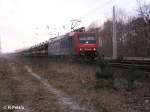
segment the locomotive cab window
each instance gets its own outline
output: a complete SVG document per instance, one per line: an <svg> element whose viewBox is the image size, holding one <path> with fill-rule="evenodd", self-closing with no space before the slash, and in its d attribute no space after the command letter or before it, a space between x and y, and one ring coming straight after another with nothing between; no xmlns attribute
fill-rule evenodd
<svg viewBox="0 0 150 112"><path fill-rule="evenodd" d="M78 34L79 42L82 43L88 43L86 44L91 43L96 43L96 39L95 34Z"/></svg>

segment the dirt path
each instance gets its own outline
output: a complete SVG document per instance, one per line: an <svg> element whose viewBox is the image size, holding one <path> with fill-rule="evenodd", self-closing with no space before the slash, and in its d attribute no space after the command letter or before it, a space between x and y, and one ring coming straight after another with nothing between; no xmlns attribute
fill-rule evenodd
<svg viewBox="0 0 150 112"><path fill-rule="evenodd" d="M31 76L23 66L11 60L1 59L0 60L0 71L1 69L0 76L0 111L3 112L11 111L12 112L60 112L61 109L59 107L56 101L57 101L53 94L49 93L43 86L35 77Z"/></svg>
<svg viewBox="0 0 150 112"><path fill-rule="evenodd" d="M23 65L15 61L7 59L0 59L0 111L3 112L9 112L7 111L16 112L95 112L93 108L93 110L88 110L84 107L80 107L80 105L75 102L70 96L63 92L57 89L50 85L46 79L42 78L37 74L33 73L31 69L27 66L23 66Z"/></svg>
<svg viewBox="0 0 150 112"><path fill-rule="evenodd" d="M80 107L76 102L74 102L72 98L61 91L57 89L50 85L46 79L42 78L38 75L32 72L32 70L26 65L25 67L30 74L41 82L49 92L55 95L58 101L59 107L61 107L62 111L61 109L61 112L64 110L68 110L70 112L97 112L93 110L88 110L84 107Z"/></svg>

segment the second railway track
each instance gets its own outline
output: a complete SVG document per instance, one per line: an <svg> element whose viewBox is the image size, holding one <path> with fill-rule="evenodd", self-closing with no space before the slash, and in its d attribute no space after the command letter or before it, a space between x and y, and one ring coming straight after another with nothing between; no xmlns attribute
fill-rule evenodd
<svg viewBox="0 0 150 112"><path fill-rule="evenodd" d="M135 60L108 60L106 61L108 65L108 66L115 67L117 67L127 69L137 70L148 71L150 72L150 61Z"/></svg>
<svg viewBox="0 0 150 112"><path fill-rule="evenodd" d="M89 64L98 66L105 65L103 66L113 67L126 69L135 70L145 71L150 72L150 61L146 60L106 60L98 61L100 60L96 60L94 61L80 61L81 64Z"/></svg>

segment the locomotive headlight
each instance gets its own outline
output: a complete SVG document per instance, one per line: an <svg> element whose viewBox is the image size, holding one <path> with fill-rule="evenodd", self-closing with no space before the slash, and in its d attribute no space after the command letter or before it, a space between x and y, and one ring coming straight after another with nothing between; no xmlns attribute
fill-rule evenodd
<svg viewBox="0 0 150 112"><path fill-rule="evenodd" d="M96 51L96 48L92 49L95 51Z"/></svg>
<svg viewBox="0 0 150 112"><path fill-rule="evenodd" d="M80 51L82 51L82 48L80 48Z"/></svg>

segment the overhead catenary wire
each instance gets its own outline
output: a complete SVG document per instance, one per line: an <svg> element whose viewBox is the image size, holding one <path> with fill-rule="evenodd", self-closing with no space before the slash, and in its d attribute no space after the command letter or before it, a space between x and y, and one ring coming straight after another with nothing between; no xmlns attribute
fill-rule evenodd
<svg viewBox="0 0 150 112"><path fill-rule="evenodd" d="M99 13L97 17L97 20L99 18L100 15L99 15L101 11L102 13L101 15L104 15L105 12L104 12L104 9L108 8L107 10L109 10L108 6L112 5L112 6L114 5L114 0L109 0L101 4L100 3L97 3L98 5L92 9L83 14L78 16L77 19L84 20L84 19L89 19L89 17L92 17L93 14ZM103 11L103 12L102 11ZM111 12L111 11L110 12ZM94 20L93 21L94 21Z"/></svg>
<svg viewBox="0 0 150 112"><path fill-rule="evenodd" d="M98 10L101 10L105 8L109 5L113 3L114 0L109 0L104 3L100 5L98 2L98 6L95 7L84 14L79 16L80 17L84 17Z"/></svg>
<svg viewBox="0 0 150 112"><path fill-rule="evenodd" d="M84 26L84 27L92 22L95 22L93 21L101 19L101 16L104 16L105 12L104 9L108 8L106 9L109 10L108 6L109 8L109 6L112 7L110 5L114 6L113 5L115 0L107 0L106 2L100 3L103 1L99 2L97 2L95 3L99 5L93 6L95 7L87 11L81 15L74 17L73 19L81 20L80 24L81 26L80 27ZM93 16L94 14L97 14L97 16ZM109 11L110 13L112 12L110 11ZM94 19L93 17L94 17L96 18ZM101 15L100 13L101 11ZM103 22L103 19L102 20Z"/></svg>

